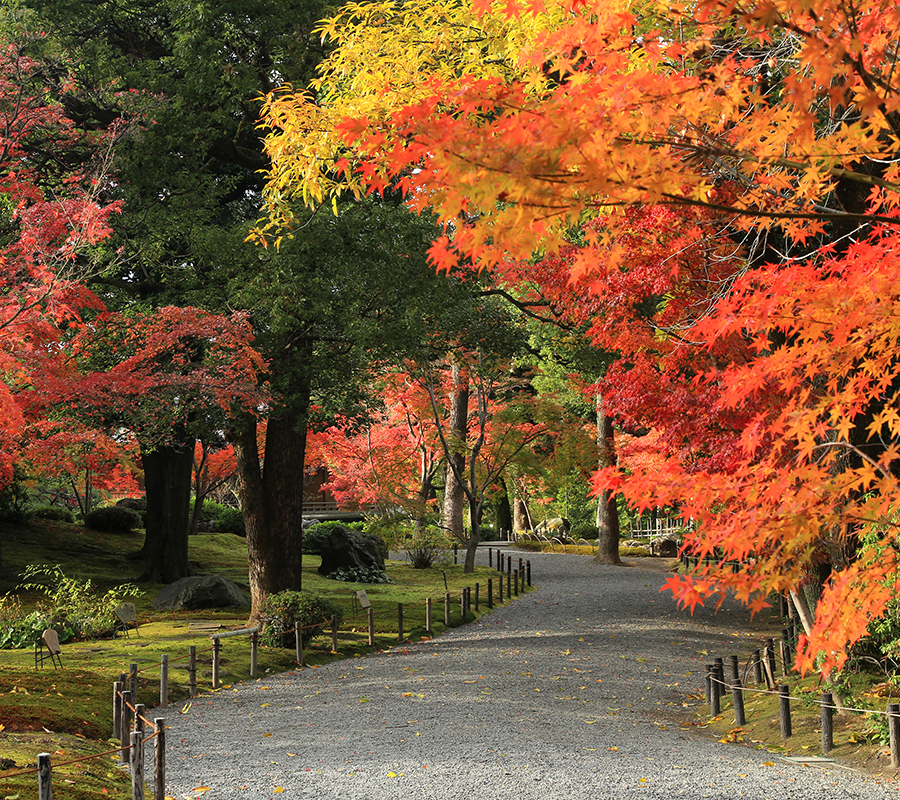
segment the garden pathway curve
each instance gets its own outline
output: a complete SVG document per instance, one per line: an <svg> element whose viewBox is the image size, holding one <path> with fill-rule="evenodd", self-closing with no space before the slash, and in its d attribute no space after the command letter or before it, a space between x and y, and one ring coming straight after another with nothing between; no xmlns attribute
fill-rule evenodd
<svg viewBox="0 0 900 800"><path fill-rule="evenodd" d="M660 562L634 559L625 567L600 566L583 556L528 553L537 590L471 624L424 643L246 683L196 701L185 715L170 719L167 793L178 798L315 798L319 800L375 800L401 798L416 800L548 800L604 800L608 798L824 798L880 798L897 795L898 782L870 778L835 766L799 766L745 746L721 744L700 735L687 723L697 717L681 703L701 691L704 665L710 656L749 652L747 613L728 603L716 614L702 608L692 616L675 608L670 596L658 591L667 576Z"/></svg>

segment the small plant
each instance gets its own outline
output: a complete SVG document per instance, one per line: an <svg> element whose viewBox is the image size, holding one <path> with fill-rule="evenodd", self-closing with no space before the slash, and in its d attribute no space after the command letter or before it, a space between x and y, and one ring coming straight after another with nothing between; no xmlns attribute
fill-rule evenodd
<svg viewBox="0 0 900 800"><path fill-rule="evenodd" d="M570 538L575 540L582 539L593 541L597 539L599 535L599 530L597 526L591 523L580 523L572 527L569 536Z"/></svg>
<svg viewBox="0 0 900 800"><path fill-rule="evenodd" d="M85 517L85 526L100 532L128 532L142 525L141 517L136 511L130 508L118 506L110 506L96 509L88 513Z"/></svg>
<svg viewBox="0 0 900 800"><path fill-rule="evenodd" d="M403 545L403 549L410 564L414 569L426 569L438 564L444 564L449 562L451 545L444 533L438 529L427 528L414 533Z"/></svg>
<svg viewBox="0 0 900 800"><path fill-rule="evenodd" d="M333 580L366 584L384 584L392 582L390 578L386 572L375 567L368 568L370 569L350 568L340 568L326 575L326 578Z"/></svg>
<svg viewBox="0 0 900 800"><path fill-rule="evenodd" d="M33 518L70 523L74 522L74 515L71 510L60 506L39 506L31 509L28 513L29 518Z"/></svg>
<svg viewBox="0 0 900 800"><path fill-rule="evenodd" d="M340 607L320 594L307 590L296 591L286 590L268 596L262 604L261 613L263 624L262 644L274 647L293 647L295 643L294 627L296 623L300 623L302 631L301 636L304 646L323 631L325 627L330 625L333 615L341 621L342 613Z"/></svg>
<svg viewBox="0 0 900 800"><path fill-rule="evenodd" d="M218 532L231 533L240 536L246 536L246 530L243 515L240 509L222 506L218 518L217 526Z"/></svg>
<svg viewBox="0 0 900 800"><path fill-rule="evenodd" d="M91 581L80 581L66 576L59 565L31 565L21 574L22 580L16 591L38 591L43 593L44 599L39 602L37 611L61 633L68 629L71 633L70 638L101 638L113 635L115 630L114 610L124 598L138 596L141 592L135 585L128 583L118 585L101 594Z"/></svg>

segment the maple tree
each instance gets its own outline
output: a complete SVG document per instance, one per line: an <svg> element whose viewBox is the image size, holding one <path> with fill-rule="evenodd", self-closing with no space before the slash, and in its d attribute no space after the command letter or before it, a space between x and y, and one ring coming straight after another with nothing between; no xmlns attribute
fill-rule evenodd
<svg viewBox="0 0 900 800"><path fill-rule="evenodd" d="M668 582L678 598L690 606L728 589L757 609L771 591L791 591L803 618L800 669L839 667L870 619L882 612L896 587L898 411L896 276L892 265L898 242L900 100L894 43L900 7L880 0L717 2L519 3L478 0L451 9L482 49L455 48L443 67L417 55L397 73L385 68L413 42L452 40L453 24L424 35L418 20L434 20L415 6L379 6L370 18L359 10L323 24L338 50L324 65L313 95L289 87L270 95L264 111L272 166L267 192L273 229L291 218L291 200L319 201L346 192L401 190L413 208L435 210L446 228L430 252L438 268L504 269L511 260L531 265L533 253L566 256L572 278L608 300L591 334L624 354L604 386L620 395L612 407L620 417L654 423L666 467L655 475L604 469L596 488L621 491L639 507L675 505L698 523L686 546L697 552L747 560L736 574L716 566ZM515 56L503 47L509 32L489 33L497 19L523 21L534 36L520 38ZM830 572L814 610L807 608L802 588L826 556ZM632 290L606 292L605 284L622 276ZM621 392L625 380L640 382L647 394ZM621 324L639 317L643 342Z"/></svg>

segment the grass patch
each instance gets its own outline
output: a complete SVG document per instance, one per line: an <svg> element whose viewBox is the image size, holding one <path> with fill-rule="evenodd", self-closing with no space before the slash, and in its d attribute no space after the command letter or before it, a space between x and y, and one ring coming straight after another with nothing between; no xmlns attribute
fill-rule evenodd
<svg viewBox="0 0 900 800"><path fill-rule="evenodd" d="M530 540L521 540L516 543L517 548L533 552L558 553L563 553L590 556L595 556L598 551L595 545L562 544L551 542L541 542ZM619 557L651 557L649 543L647 547L635 546L628 547L623 545L619 547Z"/></svg>

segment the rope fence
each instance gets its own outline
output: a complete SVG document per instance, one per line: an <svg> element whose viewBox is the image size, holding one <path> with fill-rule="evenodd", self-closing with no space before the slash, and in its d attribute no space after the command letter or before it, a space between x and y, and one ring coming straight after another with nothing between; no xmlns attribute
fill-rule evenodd
<svg viewBox="0 0 900 800"><path fill-rule="evenodd" d="M165 709L169 703L169 666L180 661L188 660L189 696L193 700L198 694L197 673L198 655L211 652L211 689L216 692L220 687L222 639L245 636L250 639L250 679L257 678L259 631L256 627L210 634L212 645L202 648L190 644L187 655L172 658L167 654L161 654L160 662L140 668L132 661L128 673L121 673L113 683L112 702L112 718L113 738L123 743L120 747L83 757L53 764L49 753L38 753L37 767L15 772L0 772L0 779L38 775L38 800L53 800L52 771L64 766L118 754L120 767L130 770L132 800L146 800L144 745L153 741L153 776L150 796L155 800L165 800L165 732L167 728L164 717L147 719L145 705L137 702L138 677L141 673L160 668L158 708ZM479 611L482 599L489 609L504 601L504 581L506 600L512 599L531 584L531 562L519 558L517 570L511 556L506 556L498 549L496 553L497 572L496 591L493 577L489 578L483 598L480 583L462 590L458 603L463 625L473 611ZM302 632L330 626L332 653L338 653L338 617L332 616L304 626L299 623L276 632L275 636L294 636L296 663L304 668L305 651ZM428 597L424 604L412 605L397 604L398 643L405 642L404 615L410 608L425 607L425 632L433 637L433 600ZM375 648L375 611L371 605L364 610L367 620L367 644ZM445 592L443 599L444 625L451 628L453 603L450 592ZM495 558L489 549L489 562L492 569Z"/></svg>

